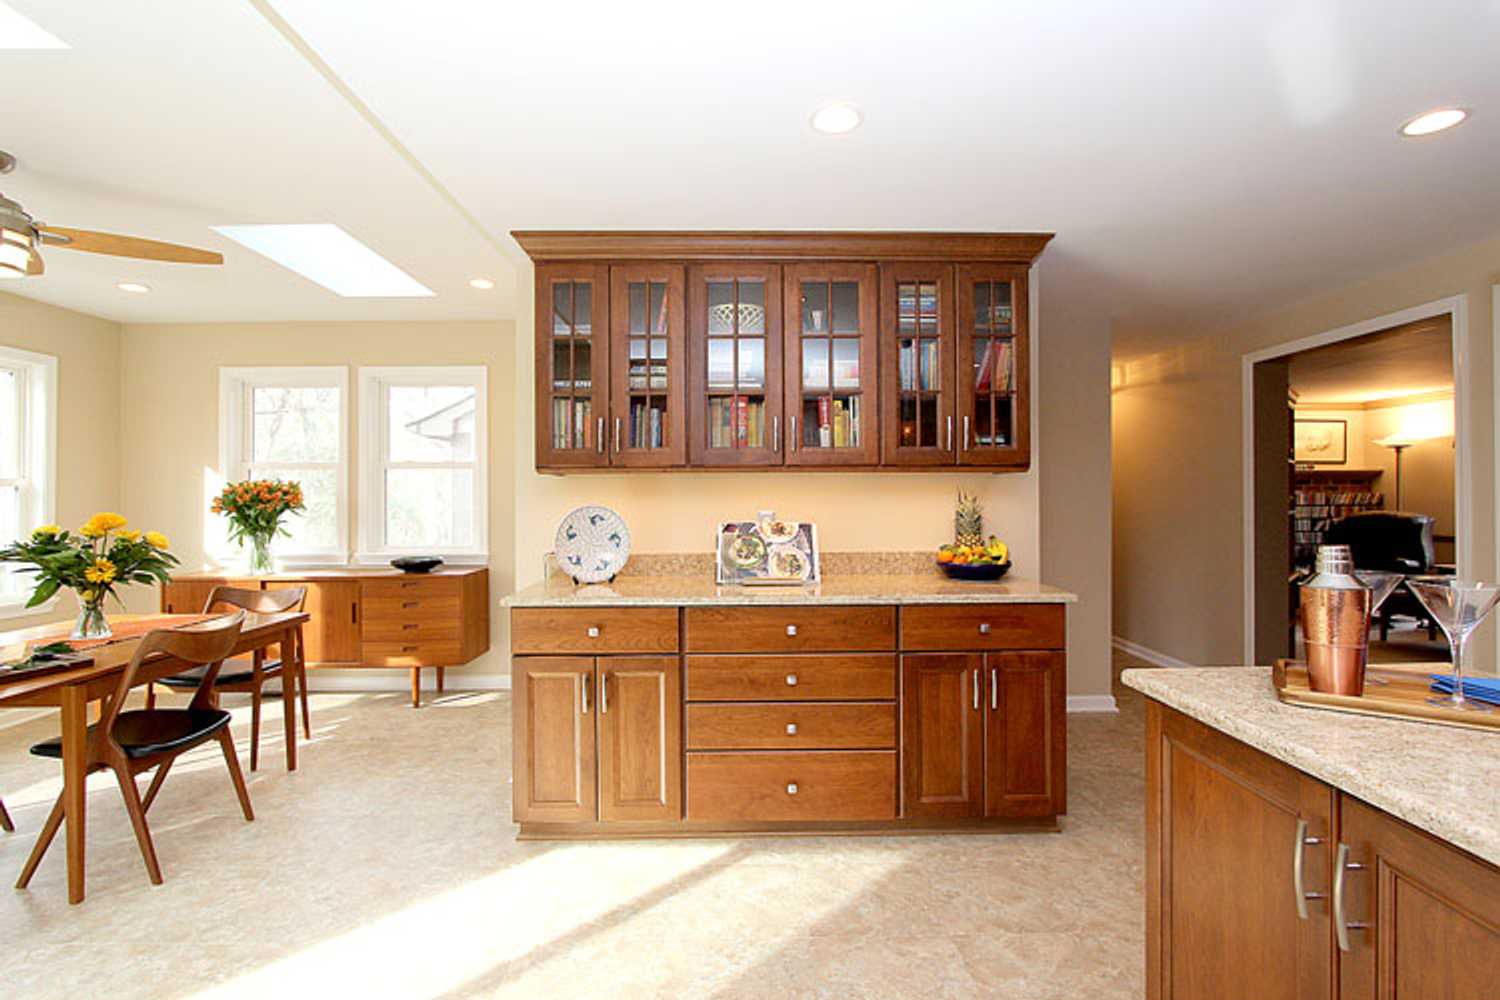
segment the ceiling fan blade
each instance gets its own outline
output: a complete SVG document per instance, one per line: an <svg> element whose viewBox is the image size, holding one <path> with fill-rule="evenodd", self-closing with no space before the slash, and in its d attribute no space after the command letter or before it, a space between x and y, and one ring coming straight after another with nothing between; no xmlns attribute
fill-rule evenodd
<svg viewBox="0 0 1500 1000"><path fill-rule="evenodd" d="M43 242L60 248L107 255L178 263L218 265L223 263L223 254L180 245L108 233L59 227L49 225L41 230Z"/></svg>

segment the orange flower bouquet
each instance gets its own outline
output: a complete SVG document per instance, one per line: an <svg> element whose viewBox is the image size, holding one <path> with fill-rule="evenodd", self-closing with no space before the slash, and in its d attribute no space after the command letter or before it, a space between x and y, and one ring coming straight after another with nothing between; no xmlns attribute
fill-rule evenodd
<svg viewBox="0 0 1500 1000"><path fill-rule="evenodd" d="M281 525L282 518L289 513L299 514L305 511L303 492L299 483L268 479L227 484L211 503L210 512L223 515L230 521L229 538L243 547L246 541L250 541L250 572L255 573L269 573L274 568L269 546L276 536L289 534Z"/></svg>

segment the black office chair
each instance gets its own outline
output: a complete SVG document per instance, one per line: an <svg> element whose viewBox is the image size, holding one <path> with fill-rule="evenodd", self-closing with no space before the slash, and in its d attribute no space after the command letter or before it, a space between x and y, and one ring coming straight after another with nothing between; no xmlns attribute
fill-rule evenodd
<svg viewBox="0 0 1500 1000"><path fill-rule="evenodd" d="M1325 544L1349 545L1356 569L1400 573L1407 576L1432 575L1445 572L1436 565L1434 533L1435 518L1420 513L1373 511L1349 515L1331 523L1324 535ZM1392 616L1412 617L1427 628L1429 639L1436 639L1436 626L1425 608L1403 584L1388 597L1378 613L1381 640L1388 638Z"/></svg>

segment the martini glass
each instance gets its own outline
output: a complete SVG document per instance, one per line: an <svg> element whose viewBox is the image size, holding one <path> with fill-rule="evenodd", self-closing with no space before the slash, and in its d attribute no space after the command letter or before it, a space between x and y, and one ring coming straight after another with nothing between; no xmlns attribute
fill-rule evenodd
<svg viewBox="0 0 1500 1000"><path fill-rule="evenodd" d="M1370 613L1372 621L1381 606L1405 578L1403 574L1392 572L1368 570L1356 570L1354 574L1361 584L1371 591L1371 602ZM1367 675L1365 683L1369 685L1383 686L1388 683L1384 679Z"/></svg>
<svg viewBox="0 0 1500 1000"><path fill-rule="evenodd" d="M1430 704L1463 710L1489 712L1489 706L1466 699L1463 693L1463 660L1466 642L1473 631L1494 609L1500 601L1500 585L1466 582L1447 577L1408 578L1407 585L1441 628L1449 640L1453 658L1454 690L1451 695L1428 698Z"/></svg>

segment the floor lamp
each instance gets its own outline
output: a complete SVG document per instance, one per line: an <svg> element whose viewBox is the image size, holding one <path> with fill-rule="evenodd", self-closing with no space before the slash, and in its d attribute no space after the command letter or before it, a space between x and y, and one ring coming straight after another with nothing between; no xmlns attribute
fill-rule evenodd
<svg viewBox="0 0 1500 1000"><path fill-rule="evenodd" d="M1380 445L1391 448L1395 454L1395 494L1396 498L1395 511L1403 510L1401 479L1402 471L1401 467L1402 451L1416 443L1419 439L1397 435L1393 435L1376 441Z"/></svg>

